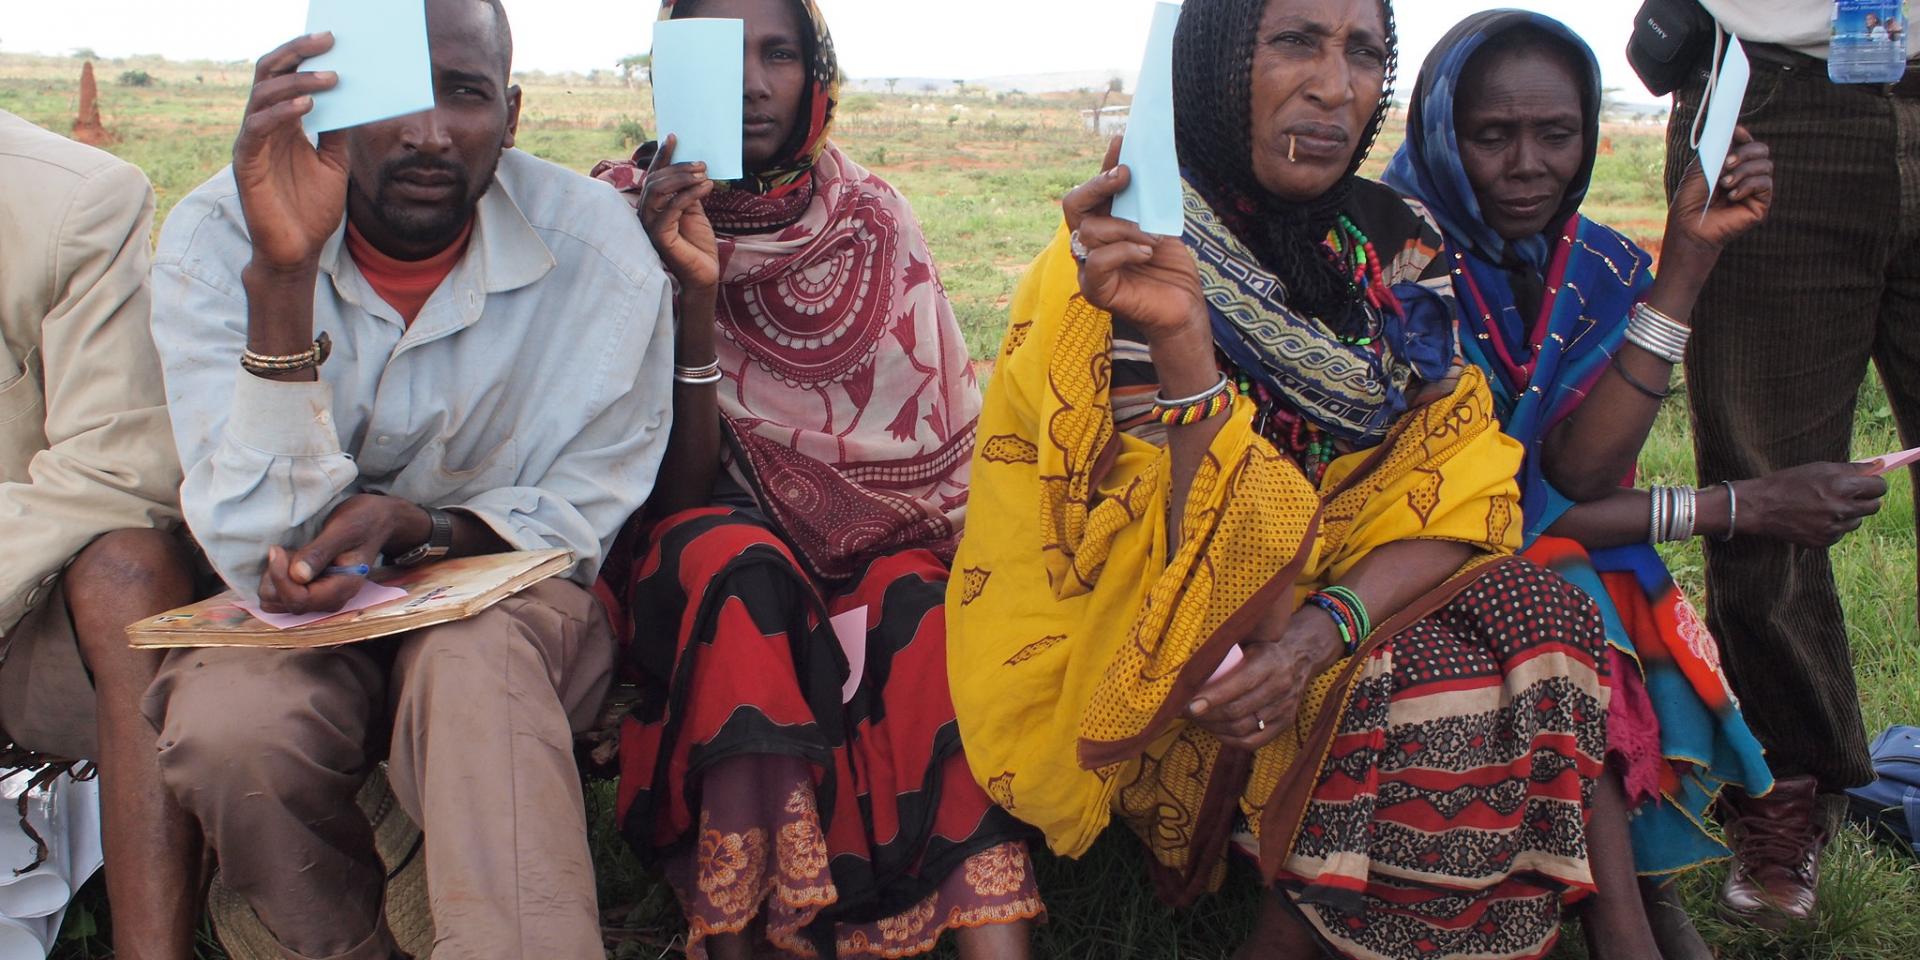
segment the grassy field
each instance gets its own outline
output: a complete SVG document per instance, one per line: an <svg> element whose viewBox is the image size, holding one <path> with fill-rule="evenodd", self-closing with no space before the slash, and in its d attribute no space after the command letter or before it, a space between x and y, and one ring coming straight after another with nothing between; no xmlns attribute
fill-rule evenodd
<svg viewBox="0 0 1920 960"><path fill-rule="evenodd" d="M1081 128L1077 110L1092 105L1094 95L1001 96L851 95L842 107L836 138L844 149L895 184L913 201L975 356L992 357L1005 322L1005 308L1019 274L1058 224L1057 197L1094 171L1103 143ZM1152 900L1131 838L1114 834L1078 863L1039 856L1042 887L1053 913L1038 935L1039 956L1067 958L1222 958L1244 937L1254 900L1250 874L1236 873L1226 892L1178 914ZM1718 868L1699 871L1684 882L1700 925L1724 957L1746 960L1909 960L1920 955L1920 865L1849 828L1830 851L1824 875L1820 924L1779 936L1721 925L1711 917L1711 894L1722 876ZM245 64L180 64L141 60L98 64L106 126L118 139L111 149L145 169L156 185L161 214L226 162L251 69ZM1869 730L1920 719L1920 642L1916 642L1914 517L1910 489L1903 473L1884 513L1835 551ZM597 78L526 76L520 147L583 172L599 159L624 155L651 124L645 96L605 73ZM612 926L625 933L616 957L654 957L672 953L678 920L669 895L649 881L608 827L610 795L603 784L593 796L603 898ZM1587 212L1652 246L1661 226L1659 128L1609 128ZM0 55L0 107L59 131L71 127L80 62ZM1691 440L1683 404L1670 404L1643 456L1643 469L1657 482L1689 482L1692 474ZM1876 382L1862 389L1855 451L1861 456L1899 448L1890 412ZM84 896L68 927L63 957L106 957L103 898ZM1687 545L1670 553L1678 580L1697 596L1702 584L1698 546ZM1376 171L1399 133L1395 129L1372 161ZM119 82L137 70L152 79L148 87ZM1583 956L1574 936L1557 956Z"/></svg>

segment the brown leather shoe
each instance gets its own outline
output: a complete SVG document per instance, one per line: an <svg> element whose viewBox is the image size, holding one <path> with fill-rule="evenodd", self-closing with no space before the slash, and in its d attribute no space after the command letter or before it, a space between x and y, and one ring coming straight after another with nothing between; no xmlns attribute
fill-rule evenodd
<svg viewBox="0 0 1920 960"><path fill-rule="evenodd" d="M1728 791L1722 802L1727 815L1726 834L1734 856L1719 898L1719 909L1728 919L1779 932L1791 924L1814 919L1819 859L1830 835L1820 814L1816 781L1809 776L1779 780L1771 793L1762 798L1749 797L1737 791Z"/></svg>

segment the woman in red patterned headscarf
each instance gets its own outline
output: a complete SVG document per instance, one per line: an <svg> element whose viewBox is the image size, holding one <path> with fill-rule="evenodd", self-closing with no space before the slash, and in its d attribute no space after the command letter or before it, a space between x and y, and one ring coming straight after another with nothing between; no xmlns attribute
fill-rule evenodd
<svg viewBox="0 0 1920 960"><path fill-rule="evenodd" d="M1025 957L1028 921L1042 913L1021 825L995 806L969 775L948 690L943 603L949 563L960 531L980 397L963 340L910 207L889 185L845 156L828 138L840 77L828 29L810 0L679 0L662 15L742 18L746 29L744 180L714 183L700 163L672 163L673 140L642 147L631 162L602 164L594 173L629 196L679 288L675 426L654 499L629 538L639 559L629 574L610 574L636 628L627 663L644 696L622 725L619 822L641 857L663 863L688 917L691 955L748 956L750 931L786 954L899 957L926 951L953 928L963 956Z"/></svg>

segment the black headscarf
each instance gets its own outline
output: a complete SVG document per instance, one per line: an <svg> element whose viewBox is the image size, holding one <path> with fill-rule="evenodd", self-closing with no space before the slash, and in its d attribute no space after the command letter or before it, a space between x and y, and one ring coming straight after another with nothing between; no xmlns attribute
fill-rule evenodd
<svg viewBox="0 0 1920 960"><path fill-rule="evenodd" d="M1304 203L1287 202L1266 192L1254 174L1251 111L1253 61L1261 22L1269 0L1186 0L1174 42L1173 71L1178 156L1189 180L1257 259L1289 284L1289 305L1340 330L1349 328L1363 296L1322 245L1351 196L1358 173L1375 141L1390 107L1398 62L1396 22L1390 0L1381 0L1387 56L1381 99L1364 131L1345 176L1319 197Z"/></svg>

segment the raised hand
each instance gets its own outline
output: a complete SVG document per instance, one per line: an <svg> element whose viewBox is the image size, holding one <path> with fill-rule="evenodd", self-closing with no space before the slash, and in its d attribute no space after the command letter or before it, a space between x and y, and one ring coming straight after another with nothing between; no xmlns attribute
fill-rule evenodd
<svg viewBox="0 0 1920 960"><path fill-rule="evenodd" d="M684 289L713 289L720 283L716 235L701 203L715 188L703 162L671 163L678 139L670 134L659 148L646 173L639 209L642 223L662 260Z"/></svg>
<svg viewBox="0 0 1920 960"><path fill-rule="evenodd" d="M1155 342L1195 334L1211 337L1197 266L1182 239L1147 235L1136 224L1111 216L1111 201L1130 183L1130 171L1118 164L1120 140L1116 138L1110 145L1100 174L1067 194L1062 205L1068 227L1075 232L1088 253L1080 268L1080 290L1088 302L1128 321Z"/></svg>
<svg viewBox="0 0 1920 960"><path fill-rule="evenodd" d="M317 148L306 139L301 120L313 108L312 93L333 88L338 78L331 72L300 72L300 63L332 48L332 34L306 35L284 44L259 60L245 116L233 153L233 168L257 266L282 273L315 268L322 248L344 217L348 179L346 135L342 130L321 134Z"/></svg>
<svg viewBox="0 0 1920 960"><path fill-rule="evenodd" d="M1718 188L1713 191L1712 202L1708 207L1708 185L1696 158L1670 205L1666 244L1670 248L1684 241L1714 254L1734 239L1762 223L1768 215L1773 197L1773 163L1768 145L1755 139L1745 127L1737 127Z"/></svg>

